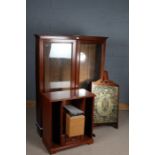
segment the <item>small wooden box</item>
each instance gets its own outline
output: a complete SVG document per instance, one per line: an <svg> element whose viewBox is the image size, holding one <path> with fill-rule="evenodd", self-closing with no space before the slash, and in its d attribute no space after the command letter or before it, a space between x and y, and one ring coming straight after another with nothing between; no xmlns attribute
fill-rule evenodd
<svg viewBox="0 0 155 155"><path fill-rule="evenodd" d="M85 118L85 117L84 115L72 116L68 115L70 114L66 114L66 133L68 137L72 137L77 136L84 135Z"/></svg>

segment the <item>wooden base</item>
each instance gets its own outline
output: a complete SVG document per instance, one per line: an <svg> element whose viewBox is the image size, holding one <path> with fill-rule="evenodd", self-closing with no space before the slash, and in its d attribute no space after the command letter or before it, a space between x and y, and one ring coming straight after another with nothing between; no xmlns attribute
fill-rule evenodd
<svg viewBox="0 0 155 155"><path fill-rule="evenodd" d="M52 154L56 153L65 149L66 149L78 146L85 144L91 144L95 141L91 138L86 136L85 135L81 141L80 139L71 143L65 143L64 145L60 145L54 144L50 147L48 147L45 141L44 140L43 138L43 143L44 143L49 153Z"/></svg>

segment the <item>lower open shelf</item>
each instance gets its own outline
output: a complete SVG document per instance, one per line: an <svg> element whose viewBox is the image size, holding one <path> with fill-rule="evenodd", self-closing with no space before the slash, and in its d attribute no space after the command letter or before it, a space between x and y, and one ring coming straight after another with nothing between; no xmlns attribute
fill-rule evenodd
<svg viewBox="0 0 155 155"><path fill-rule="evenodd" d="M43 99L43 141L46 147L50 153L55 153L62 150L84 144L89 144L93 143L92 133L93 131L93 111L94 95L85 90L75 90L75 92L69 91L63 91L57 92L51 93L49 94L53 96L50 99L50 95L43 95L42 101ZM66 132L68 128L67 124L68 120L74 122L75 120L67 117L67 113L65 109L64 108L65 105L71 105L83 111L84 119L84 133L78 135L78 134L74 136L71 135ZM63 100L59 98L65 93L66 96ZM81 121L80 123L82 122L82 118L81 120L79 118L78 122ZM73 126L72 129L74 128Z"/></svg>
<svg viewBox="0 0 155 155"><path fill-rule="evenodd" d="M47 148L50 154L51 153L55 153L62 150L69 148L70 148L84 144L92 144L94 142L93 139L87 136L83 136L83 138L81 139L79 138L78 140L78 138L74 141L65 142L64 144L60 145L56 144L52 144L52 147L51 148ZM47 146L46 144L43 139L44 144L45 143L45 146Z"/></svg>

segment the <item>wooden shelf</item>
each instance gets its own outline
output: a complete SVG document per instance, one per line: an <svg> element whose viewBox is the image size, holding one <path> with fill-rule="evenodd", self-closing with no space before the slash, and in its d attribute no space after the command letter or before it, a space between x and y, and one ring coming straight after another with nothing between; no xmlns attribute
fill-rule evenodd
<svg viewBox="0 0 155 155"><path fill-rule="evenodd" d="M79 146L83 144L92 144L94 142L92 138L85 136L84 136L83 140L78 140L73 142L67 143L66 144L61 146L62 145L53 144L52 148L49 149L47 148L50 153L56 153L57 152L65 149L74 147Z"/></svg>
<svg viewBox="0 0 155 155"><path fill-rule="evenodd" d="M42 93L43 109L43 141L45 145L50 153L54 153L56 152L67 148L76 146L84 144L89 144L93 143L92 133L93 129L93 112L94 94L91 93L84 89L77 89L73 90L68 90L53 92ZM67 137L65 129L66 129L66 112L63 106L67 104L70 104L84 111L85 119L85 125L84 134L83 136L79 136L73 137L71 138Z"/></svg>
<svg viewBox="0 0 155 155"><path fill-rule="evenodd" d="M92 93L84 89L72 89L70 90L65 90L61 91L49 92L41 94L43 95L51 101L53 102L65 100L69 100L78 99L86 97L92 97L96 96Z"/></svg>

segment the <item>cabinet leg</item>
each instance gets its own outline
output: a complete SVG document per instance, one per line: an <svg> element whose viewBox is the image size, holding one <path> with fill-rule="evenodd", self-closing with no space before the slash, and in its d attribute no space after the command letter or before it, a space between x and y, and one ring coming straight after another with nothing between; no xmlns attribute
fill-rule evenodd
<svg viewBox="0 0 155 155"><path fill-rule="evenodd" d="M50 154L53 155L51 154L56 154L58 152L54 149L52 149L51 151L50 149Z"/></svg>
<svg viewBox="0 0 155 155"><path fill-rule="evenodd" d="M36 129L39 136L42 137L43 133L41 128L40 127L36 125Z"/></svg>
<svg viewBox="0 0 155 155"><path fill-rule="evenodd" d="M118 123L114 123L112 126L117 129L118 129Z"/></svg>
<svg viewBox="0 0 155 155"><path fill-rule="evenodd" d="M88 146L89 144L93 144L94 140L93 142L93 139L92 139L87 142Z"/></svg>
<svg viewBox="0 0 155 155"><path fill-rule="evenodd" d="M92 136L95 137L97 136L93 133Z"/></svg>

